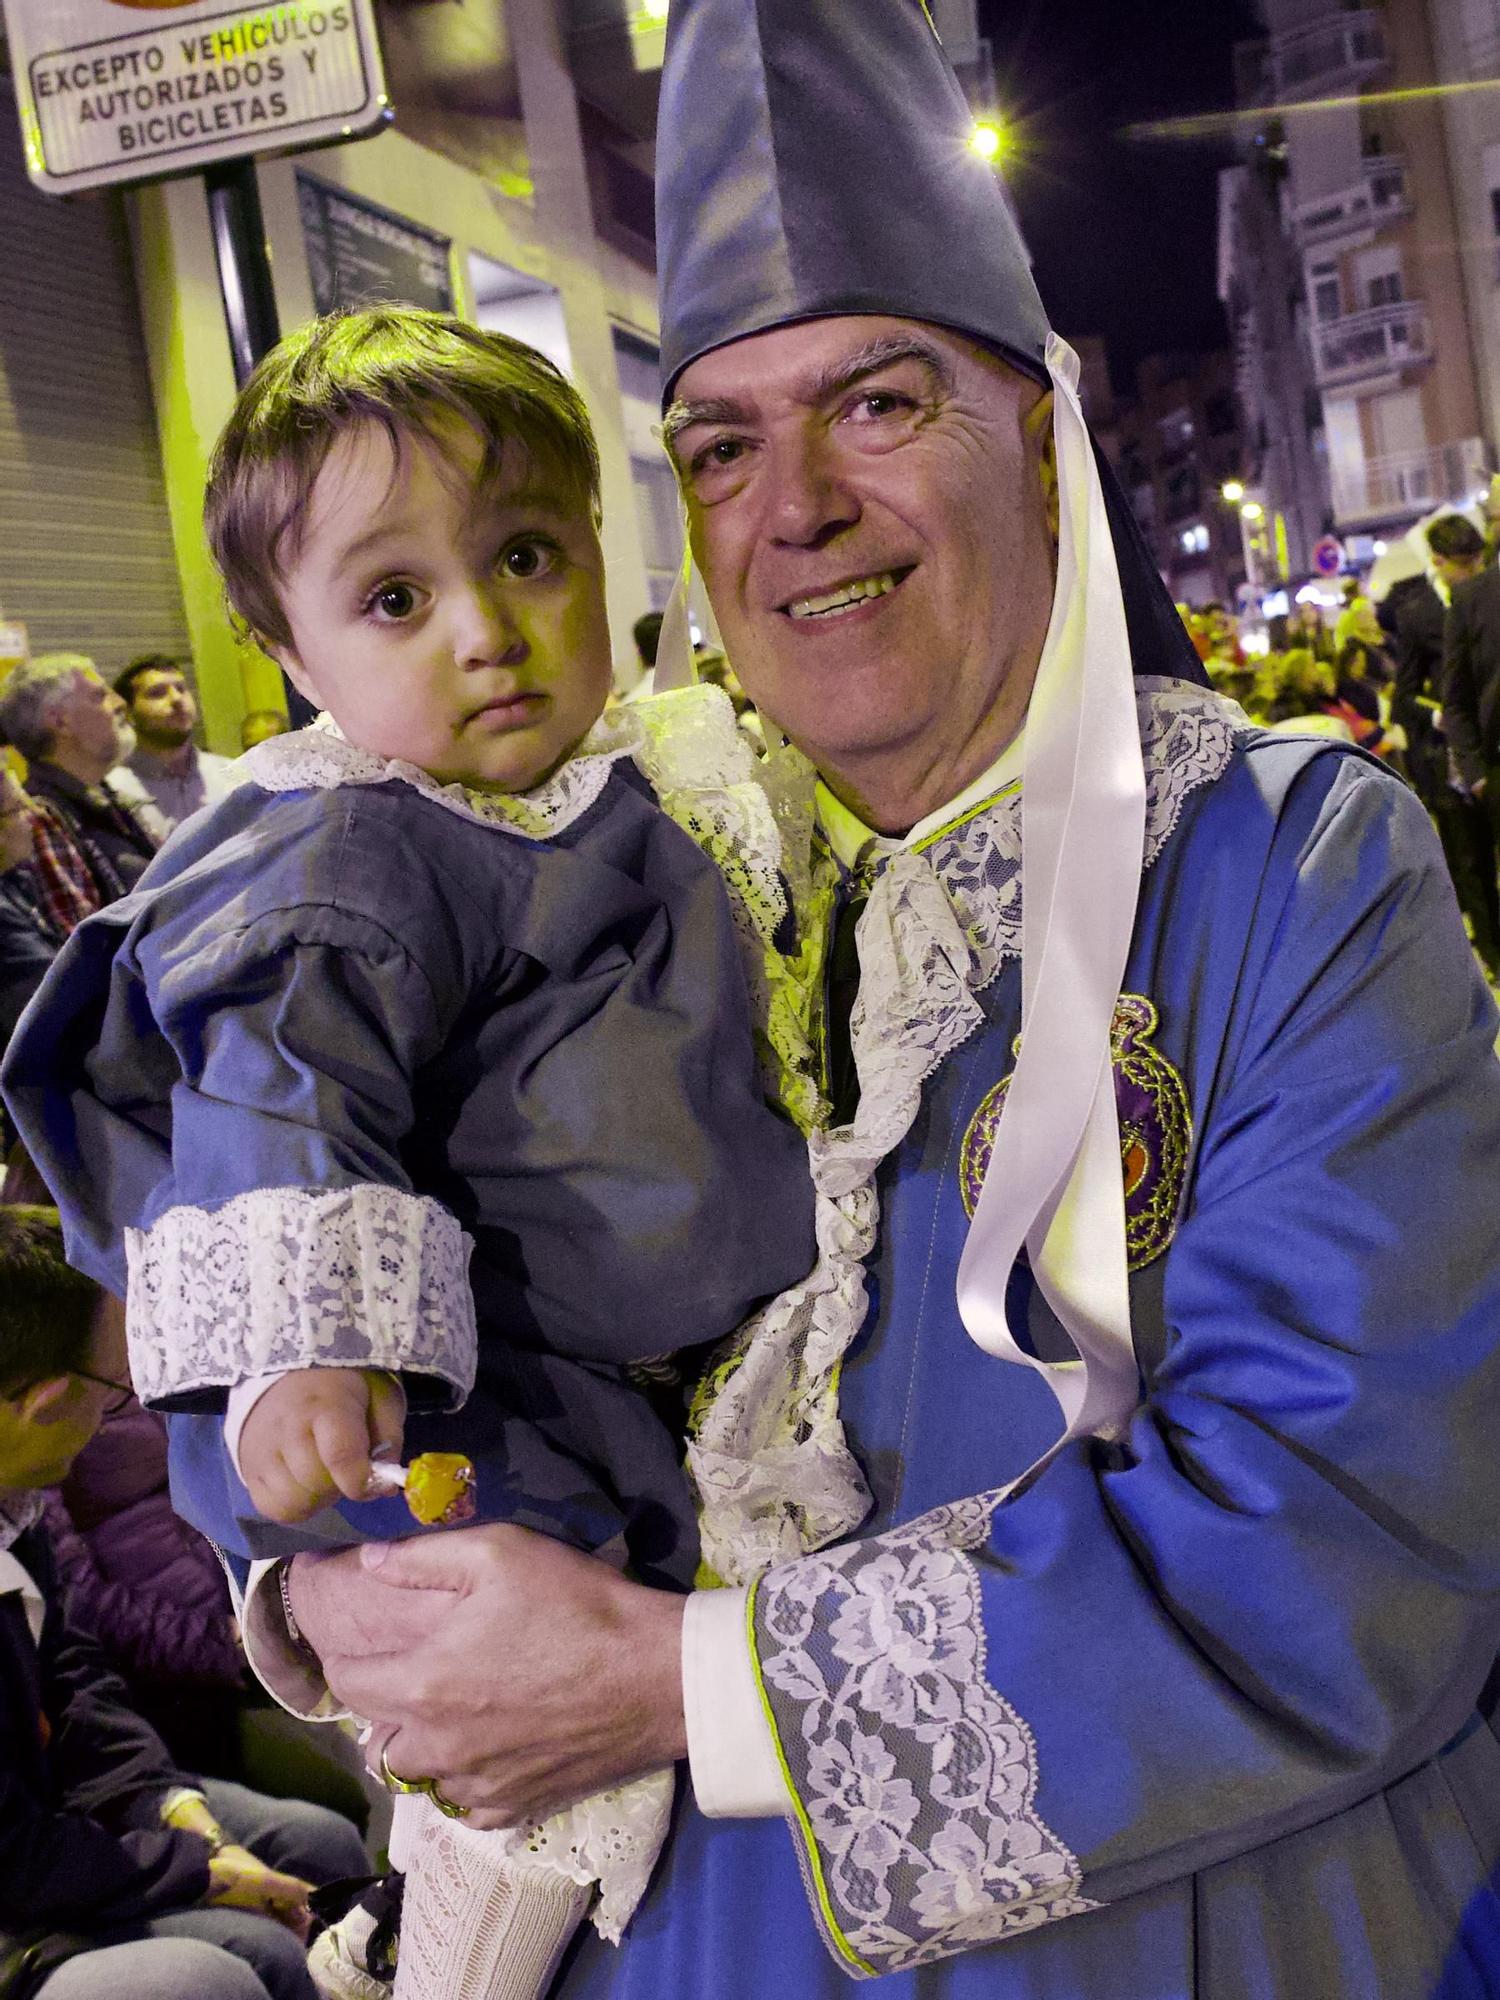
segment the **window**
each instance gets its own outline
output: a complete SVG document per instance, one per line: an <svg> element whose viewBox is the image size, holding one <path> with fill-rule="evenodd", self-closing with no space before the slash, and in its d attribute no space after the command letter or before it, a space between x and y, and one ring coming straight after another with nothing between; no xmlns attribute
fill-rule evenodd
<svg viewBox="0 0 1500 2000"><path fill-rule="evenodd" d="M1341 293L1338 277L1316 279L1313 289L1313 295L1315 316L1320 323L1332 322L1341 316Z"/></svg>
<svg viewBox="0 0 1500 2000"><path fill-rule="evenodd" d="M1403 283L1400 271L1388 271L1372 277L1368 282L1368 305L1372 308L1400 303L1403 296Z"/></svg>

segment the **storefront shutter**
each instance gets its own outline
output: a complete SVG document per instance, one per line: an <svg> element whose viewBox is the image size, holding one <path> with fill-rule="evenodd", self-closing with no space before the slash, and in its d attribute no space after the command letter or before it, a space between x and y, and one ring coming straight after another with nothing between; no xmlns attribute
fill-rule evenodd
<svg viewBox="0 0 1500 2000"><path fill-rule="evenodd" d="M14 95L8 79L0 78L0 612L27 625L32 653L63 649L86 652L108 677L145 650L187 653L188 641L168 516L144 345L121 196L111 193L65 202L35 192L25 177Z"/></svg>

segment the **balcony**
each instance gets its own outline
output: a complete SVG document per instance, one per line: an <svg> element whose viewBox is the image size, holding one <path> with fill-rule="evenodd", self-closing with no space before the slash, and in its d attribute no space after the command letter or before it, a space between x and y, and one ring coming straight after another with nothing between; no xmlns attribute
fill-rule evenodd
<svg viewBox="0 0 1500 2000"><path fill-rule="evenodd" d="M1465 505L1487 484L1486 455L1483 440L1474 438L1417 452L1367 459L1360 478L1334 482L1333 500L1338 523L1343 529L1419 516L1443 504Z"/></svg>
<svg viewBox="0 0 1500 2000"><path fill-rule="evenodd" d="M1271 79L1277 99L1285 102L1356 93L1387 68L1389 59L1384 26L1379 11L1331 13L1310 25L1273 37L1269 49Z"/></svg>
<svg viewBox="0 0 1500 2000"><path fill-rule="evenodd" d="M1382 305L1317 325L1314 329L1315 371L1320 388L1344 387L1381 376L1397 374L1410 365L1431 360L1432 351L1430 329L1425 306L1415 300Z"/></svg>
<svg viewBox="0 0 1500 2000"><path fill-rule="evenodd" d="M1412 213L1405 161L1400 155L1380 154L1365 159L1360 181L1350 188L1293 205L1288 218L1299 247L1305 248L1397 220Z"/></svg>

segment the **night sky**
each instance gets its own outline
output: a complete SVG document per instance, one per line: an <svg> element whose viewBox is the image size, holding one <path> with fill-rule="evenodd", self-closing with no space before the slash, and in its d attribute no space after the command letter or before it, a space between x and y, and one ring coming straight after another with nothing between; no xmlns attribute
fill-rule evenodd
<svg viewBox="0 0 1500 2000"><path fill-rule="evenodd" d="M1137 359L1156 350L1221 346L1227 336L1216 296L1216 171L1234 158L1227 146L1125 142L1119 130L1132 122L1228 108L1232 104L1231 51L1234 41L1261 33L1248 0L978 0L983 30L992 39L1001 108L1019 123L1022 153L1007 169L1050 317L1064 335L1103 334L1118 387L1129 387Z"/></svg>

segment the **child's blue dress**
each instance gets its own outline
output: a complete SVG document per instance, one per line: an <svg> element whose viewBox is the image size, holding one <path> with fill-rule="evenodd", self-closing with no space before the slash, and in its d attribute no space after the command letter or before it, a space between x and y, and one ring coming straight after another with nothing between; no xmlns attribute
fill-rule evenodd
<svg viewBox="0 0 1500 2000"><path fill-rule="evenodd" d="M813 1263L812 1203L803 1138L762 1100L734 922L717 868L657 804L619 745L630 729L616 721L531 794L484 798L367 756L323 728L274 739L246 756L244 785L180 829L136 891L78 929L13 1040L4 1085L23 1138L60 1202L73 1260L118 1293L129 1289L132 1369L143 1398L173 1415L173 1491L180 1512L240 1559L417 1532L401 1498L343 1504L292 1530L260 1521L223 1448L221 1415L229 1386L258 1373L317 1364L394 1368L409 1394L406 1451L463 1450L476 1462L480 1519L515 1521L627 1562L642 1579L689 1586L697 1563L696 1527L676 1428L637 1366L719 1338Z"/></svg>

